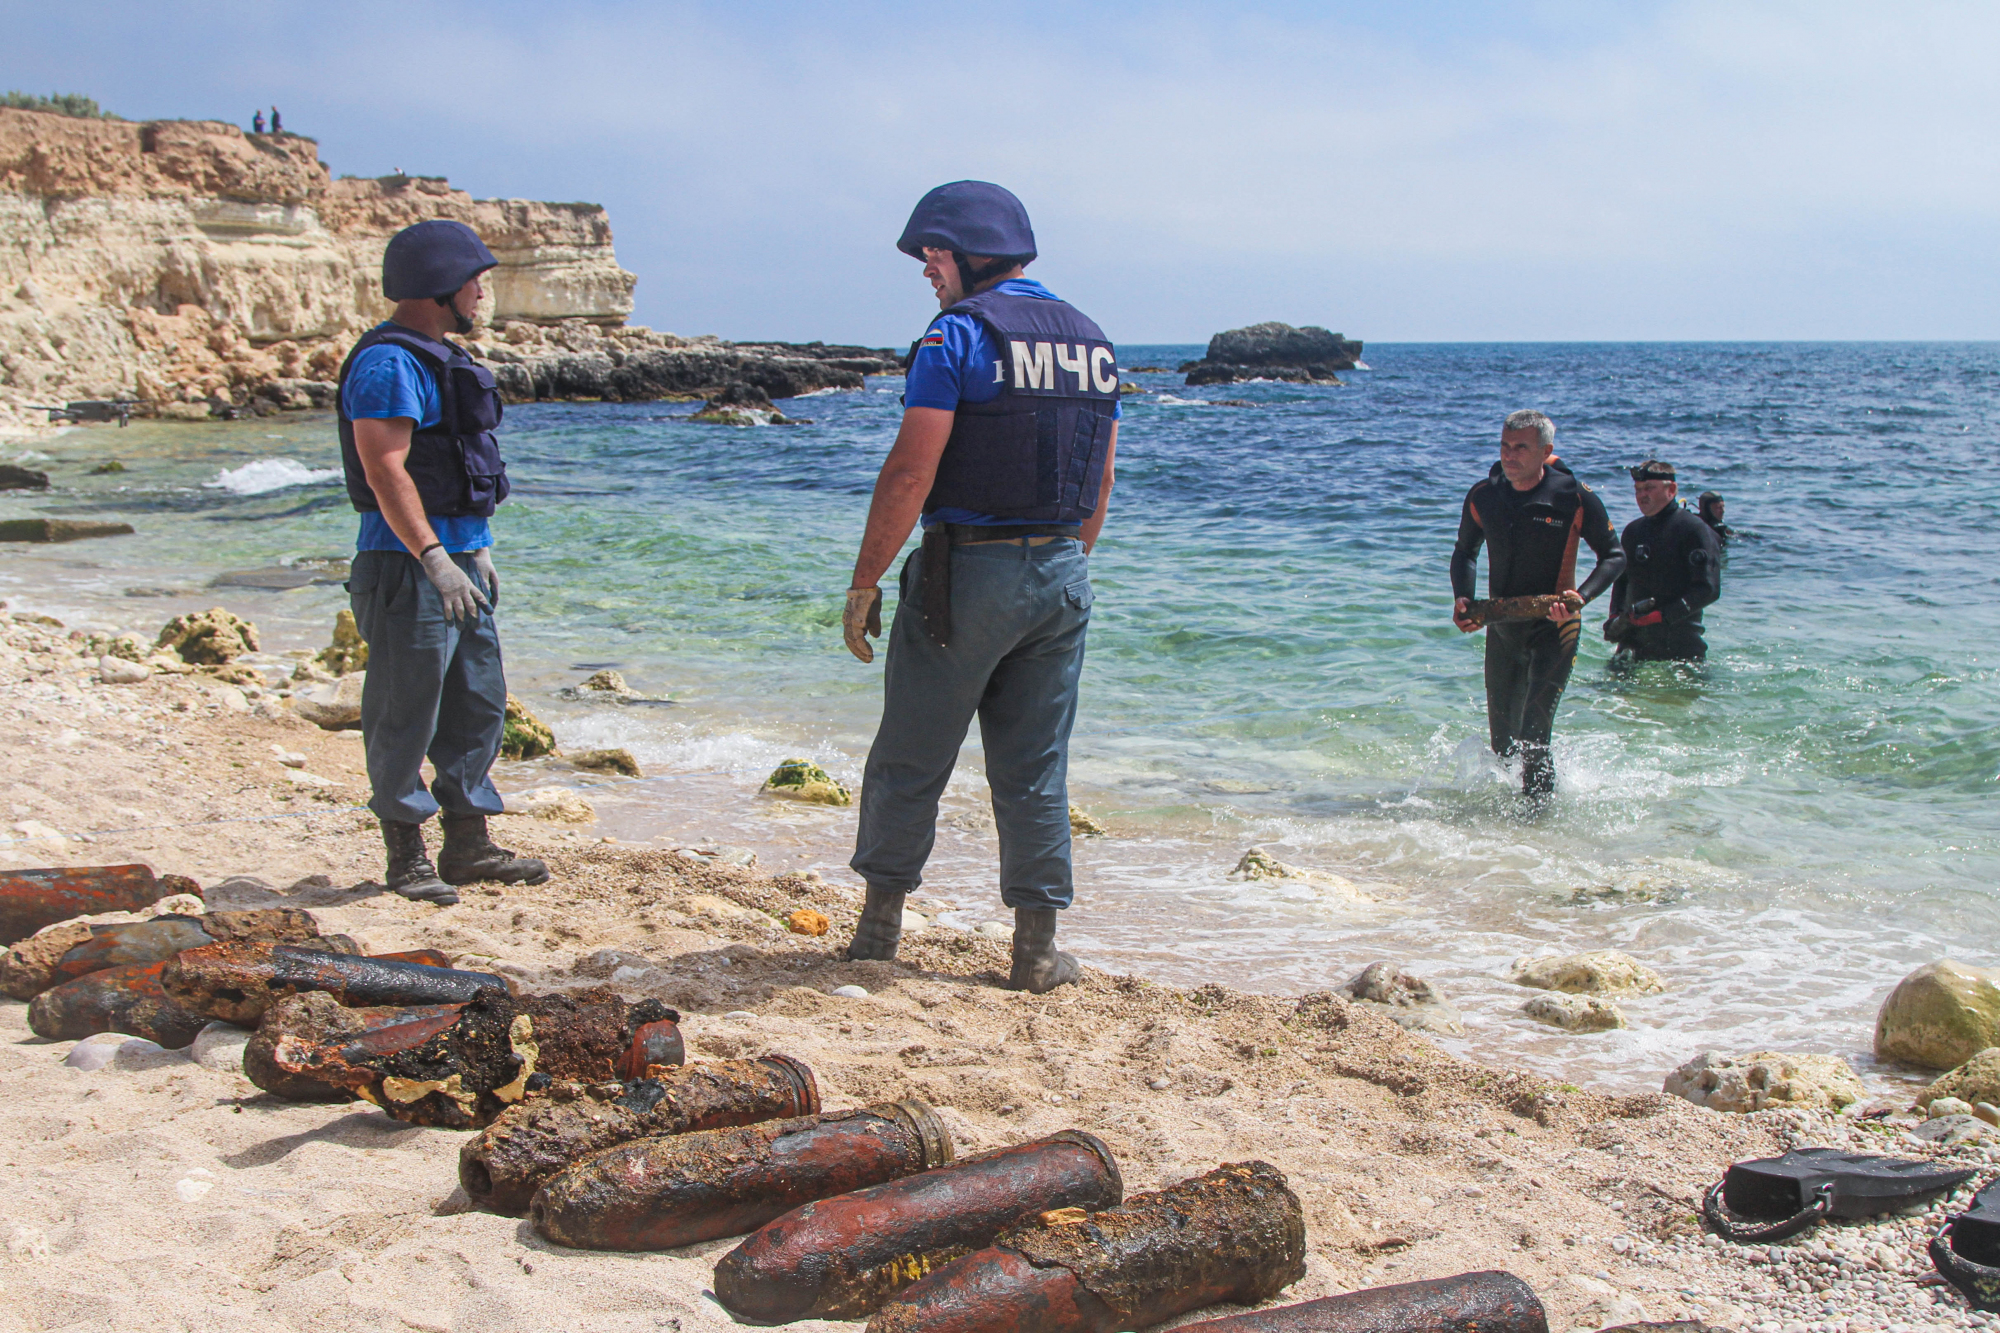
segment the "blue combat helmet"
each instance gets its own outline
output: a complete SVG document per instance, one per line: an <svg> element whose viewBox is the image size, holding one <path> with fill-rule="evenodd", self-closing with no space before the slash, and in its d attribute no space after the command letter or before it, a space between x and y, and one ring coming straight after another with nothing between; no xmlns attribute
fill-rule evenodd
<svg viewBox="0 0 2000 1333"><path fill-rule="evenodd" d="M430 219L403 229L390 239L383 255L383 293L391 301L449 297L474 277L498 264L495 257L470 226L452 219Z"/></svg>
<svg viewBox="0 0 2000 1333"><path fill-rule="evenodd" d="M920 260L925 247L969 255L989 256L1024 263L1036 257L1036 244L1028 214L1018 198L1000 185L970 180L946 184L929 191L917 204L896 246L901 252Z"/></svg>

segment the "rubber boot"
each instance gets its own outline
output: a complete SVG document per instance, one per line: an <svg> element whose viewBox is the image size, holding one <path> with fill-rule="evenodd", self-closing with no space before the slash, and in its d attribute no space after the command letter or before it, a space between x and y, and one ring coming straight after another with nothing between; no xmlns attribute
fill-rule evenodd
<svg viewBox="0 0 2000 1333"><path fill-rule="evenodd" d="M534 885L546 882L551 876L544 862L538 859L521 857L494 844L487 833L487 817L480 814L458 815L443 813L440 817L444 832L444 839L439 858L439 873L447 883L457 885L480 881Z"/></svg>
<svg viewBox="0 0 2000 1333"><path fill-rule="evenodd" d="M869 960L893 960L896 956L901 934L905 894L870 885L867 890L866 899L854 937L843 953L849 961Z"/></svg>
<svg viewBox="0 0 2000 1333"><path fill-rule="evenodd" d="M421 824L382 820L381 825L387 856L386 885L393 891L411 900L449 905L459 902L458 894L441 879L426 852Z"/></svg>
<svg viewBox="0 0 2000 1333"><path fill-rule="evenodd" d="M1073 956L1054 947L1058 908L1016 908L1009 987L1043 995L1061 985L1072 984L1081 979L1081 966Z"/></svg>

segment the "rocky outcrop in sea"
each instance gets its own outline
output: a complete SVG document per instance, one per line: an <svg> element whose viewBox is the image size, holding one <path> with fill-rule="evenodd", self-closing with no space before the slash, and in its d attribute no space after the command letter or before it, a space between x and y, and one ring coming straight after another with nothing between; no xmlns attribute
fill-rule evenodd
<svg viewBox="0 0 2000 1333"><path fill-rule="evenodd" d="M1187 386L1230 383L1258 379L1310 383L1339 383L1335 372L1357 368L1364 344L1317 326L1298 328L1278 322L1266 322L1213 335L1204 358L1184 363L1177 369L1185 374Z"/></svg>

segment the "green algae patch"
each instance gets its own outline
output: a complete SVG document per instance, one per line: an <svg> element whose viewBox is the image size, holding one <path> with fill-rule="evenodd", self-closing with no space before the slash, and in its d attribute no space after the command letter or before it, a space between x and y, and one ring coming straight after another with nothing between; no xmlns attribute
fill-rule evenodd
<svg viewBox="0 0 2000 1333"><path fill-rule="evenodd" d="M852 793L832 778L824 768L805 759L786 759L767 778L762 790L782 798L845 808L852 804Z"/></svg>
<svg viewBox="0 0 2000 1333"><path fill-rule="evenodd" d="M552 730L532 714L518 698L509 693L506 700L502 740L500 750L502 757L514 759L530 759L556 754L556 745Z"/></svg>

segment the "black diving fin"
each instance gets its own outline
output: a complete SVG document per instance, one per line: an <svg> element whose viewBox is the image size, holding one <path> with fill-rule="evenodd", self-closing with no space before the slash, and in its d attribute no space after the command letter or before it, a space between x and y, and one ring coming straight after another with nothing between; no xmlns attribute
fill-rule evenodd
<svg viewBox="0 0 2000 1333"><path fill-rule="evenodd" d="M1974 1171L1872 1154L1843 1153L1830 1147L1796 1149L1781 1156L1735 1163L1703 1199L1703 1214L1716 1233L1738 1243L1768 1243L1805 1231L1823 1217L1859 1218L1932 1201L1971 1178Z"/></svg>
<svg viewBox="0 0 2000 1333"><path fill-rule="evenodd" d="M1964 1295L1974 1309L1989 1312L2000 1311L2000 1179L1988 1185L1975 1196L1969 1209L1947 1221L1930 1243L1929 1252L1937 1271Z"/></svg>

